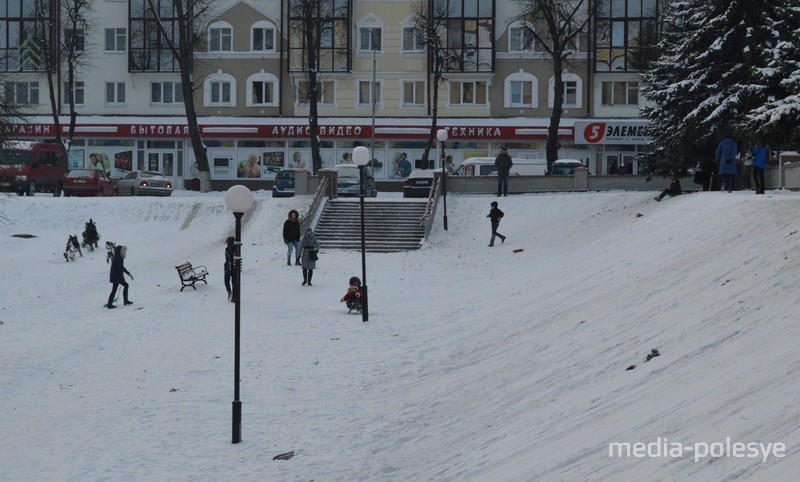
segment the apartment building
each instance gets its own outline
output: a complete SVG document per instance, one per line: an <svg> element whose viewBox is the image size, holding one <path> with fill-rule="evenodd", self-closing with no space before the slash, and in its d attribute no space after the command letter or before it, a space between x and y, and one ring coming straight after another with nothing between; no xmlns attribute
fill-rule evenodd
<svg viewBox="0 0 800 482"><path fill-rule="evenodd" d="M293 7L295 0L232 0L214 2L202 26L202 42L193 55L194 98L210 160L212 180L230 180L245 175L236 168L254 156L261 167L260 177L240 179L248 183L273 178L272 171L283 166L310 166L308 79L302 20ZM331 27L321 41L318 71L320 135L324 168L335 164L356 145L372 146L376 161L373 168L376 180L396 179L394 164L404 157L416 168L429 167L421 161L430 129L433 110L433 56L415 27L416 1L358 0L330 0L315 20ZM82 63L78 68L73 93L66 88L64 62L55 73L62 124L67 122L69 96L74 97L78 116L77 136L71 150L72 166L84 166L100 155L116 169L136 168L161 170L179 186L196 174L188 135L178 65L156 28L148 0L95 0L86 14L87 23L79 38ZM553 102L553 61L530 32L537 27L523 20L518 3L512 0L437 0L447 56L438 90L438 127L448 129L447 151L457 164L467 157L495 155L505 143L515 157L543 158ZM653 53L657 37L658 0L585 0L585 13L595 12L568 61L561 77L565 87L564 112L559 129L560 157L584 159L593 174L638 174L636 157L648 139L638 109L645 101L638 93L639 73ZM7 0L0 4L0 68L6 100L27 113L26 121L12 127L14 137L52 140L54 133L47 82L42 66L31 65L27 43L43 15L66 36L63 6L53 1L48 14L34 14L38 0ZM171 0L151 0L163 22L174 27L176 21Z"/></svg>

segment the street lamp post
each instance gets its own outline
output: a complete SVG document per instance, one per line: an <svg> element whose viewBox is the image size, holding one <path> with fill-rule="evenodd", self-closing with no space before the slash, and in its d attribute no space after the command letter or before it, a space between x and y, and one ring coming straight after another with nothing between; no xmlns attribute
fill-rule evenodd
<svg viewBox="0 0 800 482"><path fill-rule="evenodd" d="M366 165L369 161L370 154L368 149L363 146L358 146L353 149L352 159L359 169L360 179L360 203L361 237L362 276L362 322L368 322L368 293L366 271L366 262L364 210L364 199L365 195L364 186L364 170Z"/></svg>
<svg viewBox="0 0 800 482"><path fill-rule="evenodd" d="M439 129L436 135L441 147L442 184L443 206L443 227L446 232L448 230L447 215L447 208L446 204L447 194L446 178L447 174L446 170L445 153L445 142L448 138L448 133L446 129Z"/></svg>
<svg viewBox="0 0 800 482"><path fill-rule="evenodd" d="M252 192L247 187L240 185L234 185L226 191L225 198L226 207L233 212L235 219L235 243L236 247L233 266L234 274L234 282L233 291L235 306L235 342L234 365L234 399L232 405L232 443L236 444L241 441L241 419L242 409L239 392L240 374L240 312L241 290L241 220L244 214L253 204Z"/></svg>

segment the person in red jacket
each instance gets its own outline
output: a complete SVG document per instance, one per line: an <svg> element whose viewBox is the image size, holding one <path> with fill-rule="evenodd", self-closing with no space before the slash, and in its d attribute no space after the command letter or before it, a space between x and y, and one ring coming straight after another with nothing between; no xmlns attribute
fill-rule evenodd
<svg viewBox="0 0 800 482"><path fill-rule="evenodd" d="M362 293L361 282L359 278L354 276L349 279L349 285L347 291L340 301L341 302L345 302L349 310L348 313L354 310L361 312L362 307L362 299L361 301Z"/></svg>

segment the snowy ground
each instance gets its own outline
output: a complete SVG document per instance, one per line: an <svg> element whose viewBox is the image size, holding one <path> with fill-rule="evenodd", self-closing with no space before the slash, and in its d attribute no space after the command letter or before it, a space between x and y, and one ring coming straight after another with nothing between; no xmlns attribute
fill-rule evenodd
<svg viewBox="0 0 800 482"><path fill-rule="evenodd" d="M796 480L800 471L800 368L797 282L800 272L800 194L779 191L758 197L751 192L690 194L656 203L647 192L518 195L498 200L506 215L500 230L509 240L488 249L490 196L449 196L449 232L442 231L439 211L432 234L419 252L367 255L370 323L338 303L350 275L360 275L360 252L322 251L312 287L302 287L300 268L286 266L280 230L288 209L304 210L311 198L272 199L267 192L255 193L257 206L244 227L241 397L243 405L242 444L231 444L234 314L222 284L223 242L235 225L221 194L176 193L172 198L69 198L0 196L5 221L0 230L0 481L222 481L505 481ZM68 234L80 234L91 216L102 238L127 245L133 306L102 309L110 287L103 248L68 264L61 256ZM609 457L609 442L647 443L676 450L664 440L687 447L677 456ZM725 444L785 444L768 456L699 456L703 444ZM187 260L210 268L210 284L181 292L174 266ZM293 459L273 461L273 456L291 451ZM644 363L653 348L661 355Z"/></svg>

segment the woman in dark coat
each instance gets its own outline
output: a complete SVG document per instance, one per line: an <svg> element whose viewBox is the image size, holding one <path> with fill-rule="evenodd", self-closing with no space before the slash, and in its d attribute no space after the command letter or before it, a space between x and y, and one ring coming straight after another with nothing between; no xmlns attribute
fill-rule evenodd
<svg viewBox="0 0 800 482"><path fill-rule="evenodd" d="M109 280L112 284L112 289L107 302L107 308L111 309L116 307L113 303L117 290L118 286L123 286L123 295L124 305L129 305L133 303L128 297L129 284L124 280L124 274L127 274L133 281L133 277L124 265L124 260L127 250L127 246L121 245L115 248L113 257L111 261Z"/></svg>
<svg viewBox="0 0 800 482"><path fill-rule="evenodd" d="M301 240L301 266L303 274L303 280L302 285L312 285L313 270L315 269L316 260L312 258L312 252L315 256L319 249L319 244L311 229L312 228L306 228L305 234Z"/></svg>

